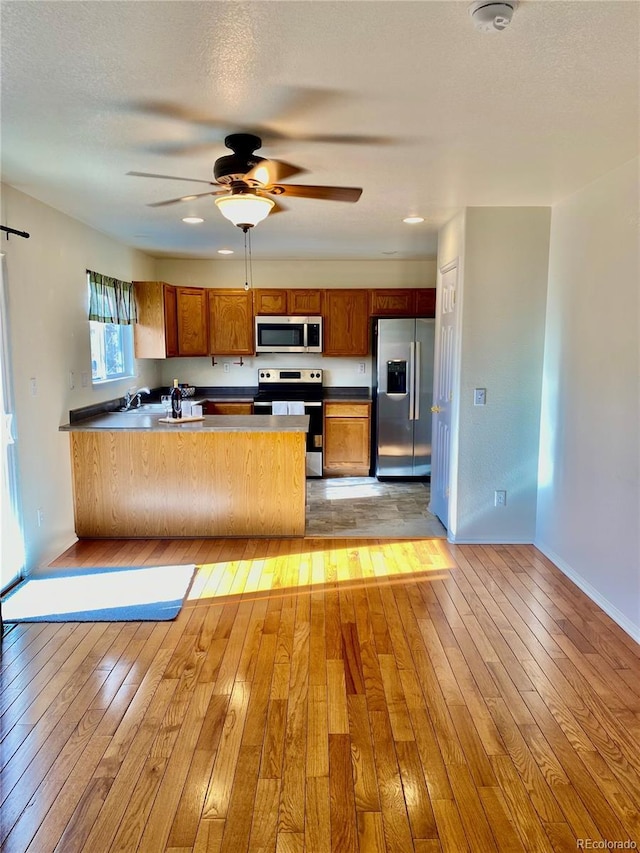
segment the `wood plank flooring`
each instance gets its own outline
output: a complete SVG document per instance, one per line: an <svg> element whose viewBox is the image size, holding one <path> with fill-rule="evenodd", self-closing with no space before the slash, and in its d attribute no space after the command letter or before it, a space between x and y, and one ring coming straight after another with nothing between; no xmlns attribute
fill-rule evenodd
<svg viewBox="0 0 640 853"><path fill-rule="evenodd" d="M613 841L640 845L640 647L538 552L530 546L450 546L443 540L193 540L81 541L55 561L55 566L140 565L194 562L200 566L189 598L176 621L160 623L81 623L16 625L3 640L0 676L0 847L4 853L147 851L151 853L415 853L612 849Z"/></svg>

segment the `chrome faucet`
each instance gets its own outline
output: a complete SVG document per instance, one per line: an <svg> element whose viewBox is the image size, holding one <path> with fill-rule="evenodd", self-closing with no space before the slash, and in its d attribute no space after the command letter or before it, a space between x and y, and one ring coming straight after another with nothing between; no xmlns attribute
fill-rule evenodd
<svg viewBox="0 0 640 853"><path fill-rule="evenodd" d="M127 411L131 409L140 407L141 403L141 394L145 393L150 395L150 389L147 387L142 387L136 390L129 389L126 393L124 399L124 405L123 410Z"/></svg>

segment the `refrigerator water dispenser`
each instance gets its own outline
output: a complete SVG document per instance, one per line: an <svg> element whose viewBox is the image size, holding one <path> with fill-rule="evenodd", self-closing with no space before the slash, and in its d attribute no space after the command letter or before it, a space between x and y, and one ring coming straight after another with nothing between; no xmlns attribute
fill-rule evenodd
<svg viewBox="0 0 640 853"><path fill-rule="evenodd" d="M387 394L407 394L407 361L398 359L387 361Z"/></svg>

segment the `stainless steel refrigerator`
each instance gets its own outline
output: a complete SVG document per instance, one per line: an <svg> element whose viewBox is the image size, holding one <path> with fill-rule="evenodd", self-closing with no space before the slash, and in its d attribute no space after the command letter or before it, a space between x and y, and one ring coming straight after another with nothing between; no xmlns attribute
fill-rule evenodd
<svg viewBox="0 0 640 853"><path fill-rule="evenodd" d="M431 475L432 404L433 394L433 366L435 335L435 319L378 319L374 328L375 362L375 380L374 395L376 416L375 457L374 469L376 477L426 477Z"/></svg>

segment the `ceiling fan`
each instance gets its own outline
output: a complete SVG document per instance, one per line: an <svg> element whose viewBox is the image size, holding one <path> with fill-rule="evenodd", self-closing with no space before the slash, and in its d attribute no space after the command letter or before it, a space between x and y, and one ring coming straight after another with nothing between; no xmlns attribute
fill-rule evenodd
<svg viewBox="0 0 640 853"><path fill-rule="evenodd" d="M150 207L160 207L207 196L218 196L215 202L223 216L245 231L264 219L270 214L286 209L270 196L287 196L355 203L361 197L362 188L290 184L280 183L285 179L304 173L304 169L285 162L261 157L253 153L262 146L262 138L250 133L234 133L225 138L225 146L234 153L218 158L213 165L214 181L130 171L127 175L204 183L217 188L204 193L183 196L149 204Z"/></svg>

